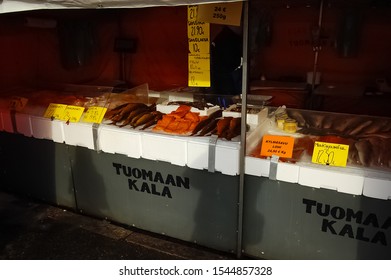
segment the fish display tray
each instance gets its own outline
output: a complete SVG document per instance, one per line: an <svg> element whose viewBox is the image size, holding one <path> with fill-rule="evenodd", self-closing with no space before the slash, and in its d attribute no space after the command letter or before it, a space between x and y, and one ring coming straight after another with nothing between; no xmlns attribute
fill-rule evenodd
<svg viewBox="0 0 391 280"><path fill-rule="evenodd" d="M267 117L268 113L268 108L264 107L265 108L258 108L259 112L257 113L247 113L246 118L247 124L255 126L257 126ZM237 112L232 110L237 107L236 103L225 110L222 112L223 117L233 117L237 118L241 117L241 112Z"/></svg>
<svg viewBox="0 0 391 280"><path fill-rule="evenodd" d="M198 109L194 107L192 107L190 111L195 113L199 113L201 117L202 116L208 116L214 112L220 109L220 107L218 106L211 106L213 107L206 108L203 110ZM156 110L163 113L167 114L172 112L178 109L179 105L173 105L161 104L157 104L156 106Z"/></svg>

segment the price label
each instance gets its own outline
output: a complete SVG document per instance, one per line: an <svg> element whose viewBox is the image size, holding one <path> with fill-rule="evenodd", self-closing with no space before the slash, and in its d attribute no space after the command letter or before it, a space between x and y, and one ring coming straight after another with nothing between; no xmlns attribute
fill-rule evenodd
<svg viewBox="0 0 391 280"><path fill-rule="evenodd" d="M23 110L23 109L26 105L28 101L28 99L23 97L13 96L9 101L8 107L11 111L12 110L19 112Z"/></svg>
<svg viewBox="0 0 391 280"><path fill-rule="evenodd" d="M61 119L67 106L68 105L60 104L50 103L44 114L45 119L46 118L57 119Z"/></svg>
<svg viewBox="0 0 391 280"><path fill-rule="evenodd" d="M192 5L188 6L188 21L196 21L198 17L198 5Z"/></svg>
<svg viewBox="0 0 391 280"><path fill-rule="evenodd" d="M262 141L262 146L260 155L263 156L269 157L274 155L283 158L291 158L293 153L294 143L294 138L289 136L264 135Z"/></svg>
<svg viewBox="0 0 391 280"><path fill-rule="evenodd" d="M227 25L240 26L242 11L242 2L234 2L230 3L224 3L199 5L197 12L197 20L206 22L210 23L221 24Z"/></svg>
<svg viewBox="0 0 391 280"><path fill-rule="evenodd" d="M200 87L210 87L211 83L210 80L210 54L196 55L189 54L189 65L188 84L189 86Z"/></svg>
<svg viewBox="0 0 391 280"><path fill-rule="evenodd" d="M100 107L92 106L94 107L89 107L87 111L83 117L83 121L85 122L94 123L101 123L105 114L107 110L108 109L104 107Z"/></svg>
<svg viewBox="0 0 391 280"><path fill-rule="evenodd" d="M78 106L68 105L65 109L62 116L59 119L67 122L78 122L80 119L83 113L85 108L83 107Z"/></svg>
<svg viewBox="0 0 391 280"><path fill-rule="evenodd" d="M325 165L345 167L347 163L348 154L349 150L349 145L321 142L315 141L312 159L313 163Z"/></svg>

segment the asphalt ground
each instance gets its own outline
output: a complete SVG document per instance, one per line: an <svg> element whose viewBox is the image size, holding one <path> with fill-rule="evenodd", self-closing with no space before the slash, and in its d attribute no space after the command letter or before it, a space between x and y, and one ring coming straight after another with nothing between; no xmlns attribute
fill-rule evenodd
<svg viewBox="0 0 391 280"><path fill-rule="evenodd" d="M194 244L167 237L112 223L106 220L97 219L54 206L6 192L0 191L0 260L228 260L237 259L234 254L216 251Z"/></svg>

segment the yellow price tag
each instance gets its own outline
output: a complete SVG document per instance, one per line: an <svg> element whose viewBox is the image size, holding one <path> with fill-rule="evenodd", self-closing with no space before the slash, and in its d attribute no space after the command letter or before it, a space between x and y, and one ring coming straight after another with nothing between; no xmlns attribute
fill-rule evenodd
<svg viewBox="0 0 391 280"><path fill-rule="evenodd" d="M189 59L188 66L189 64L188 81L188 86L201 87L209 87L211 86L210 75L210 55L208 54L197 55L189 54Z"/></svg>
<svg viewBox="0 0 391 280"><path fill-rule="evenodd" d="M68 107L67 105L63 113L63 114L60 119L67 122L78 122L80 119L83 113L85 108L84 107L69 105Z"/></svg>
<svg viewBox="0 0 391 280"><path fill-rule="evenodd" d="M57 119L61 119L62 115L63 115L67 105L61 104L50 103L44 114L45 119L46 118Z"/></svg>
<svg viewBox="0 0 391 280"><path fill-rule="evenodd" d="M108 108L102 107L92 106L94 107L89 107L87 111L83 117L83 121L85 122L94 123L101 123L105 114Z"/></svg>
<svg viewBox="0 0 391 280"><path fill-rule="evenodd" d="M348 154L349 150L349 145L323 142L316 141L314 147L312 161L313 163L325 165L345 167L347 163Z"/></svg>

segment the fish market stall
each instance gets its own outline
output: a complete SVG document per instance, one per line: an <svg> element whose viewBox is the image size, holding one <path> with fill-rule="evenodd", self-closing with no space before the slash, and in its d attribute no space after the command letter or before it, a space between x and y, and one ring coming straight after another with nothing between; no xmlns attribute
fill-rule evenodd
<svg viewBox="0 0 391 280"><path fill-rule="evenodd" d="M243 249L245 253L267 259L387 259L391 258L390 243L390 230L391 162L390 146L391 118L375 117L291 109L280 107L274 109L267 119L259 126L253 141L248 143L248 155L246 159L246 173L244 221L244 242Z"/></svg>

